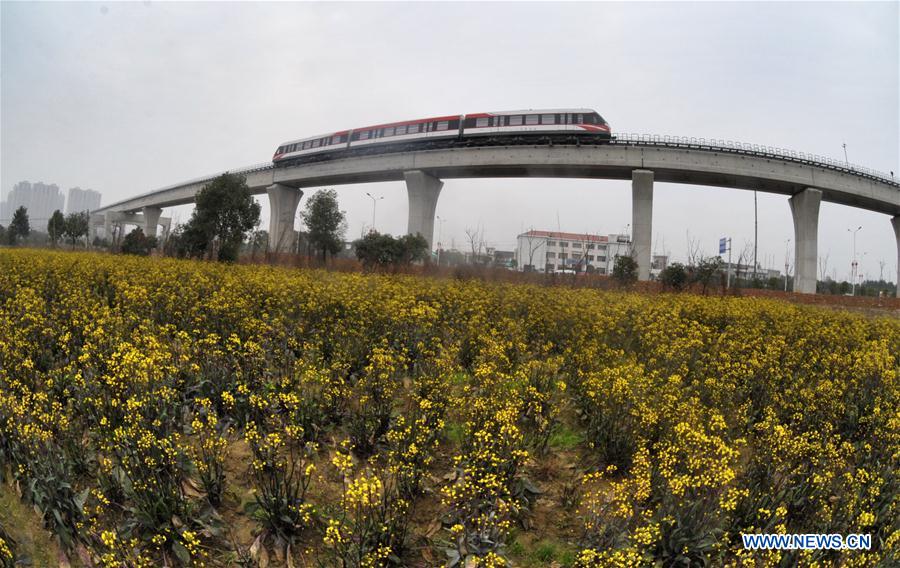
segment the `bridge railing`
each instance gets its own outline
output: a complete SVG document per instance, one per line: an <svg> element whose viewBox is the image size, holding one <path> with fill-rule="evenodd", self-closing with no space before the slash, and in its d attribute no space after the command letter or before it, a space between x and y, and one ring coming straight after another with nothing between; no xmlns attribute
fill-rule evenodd
<svg viewBox="0 0 900 568"><path fill-rule="evenodd" d="M99 211L104 211L124 202L132 201L161 192L199 183L208 182L225 173L246 174L261 171L270 170L274 167L272 162L256 163L249 166L221 171L216 173L198 177L160 188L145 192L124 200L99 208Z"/></svg>
<svg viewBox="0 0 900 568"><path fill-rule="evenodd" d="M743 154L789 161L826 168L888 183L900 187L900 182L891 174L827 157L813 154L809 154L784 148L738 142L731 140L644 134L616 133L613 143L619 145L670 147L696 149L700 150Z"/></svg>

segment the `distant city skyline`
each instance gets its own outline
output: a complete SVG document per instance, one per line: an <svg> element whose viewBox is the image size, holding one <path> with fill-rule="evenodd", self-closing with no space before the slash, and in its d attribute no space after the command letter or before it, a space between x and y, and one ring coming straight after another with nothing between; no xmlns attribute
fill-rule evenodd
<svg viewBox="0 0 900 568"><path fill-rule="evenodd" d="M54 212L58 210L65 214L76 212L89 211L100 207L102 196L100 192L90 189L82 189L78 187L69 188L65 195L57 184L40 181L32 183L26 179L15 184L0 200L0 225L5 226L9 224L16 209L23 206L27 209L32 228L43 231L42 224L46 224Z"/></svg>

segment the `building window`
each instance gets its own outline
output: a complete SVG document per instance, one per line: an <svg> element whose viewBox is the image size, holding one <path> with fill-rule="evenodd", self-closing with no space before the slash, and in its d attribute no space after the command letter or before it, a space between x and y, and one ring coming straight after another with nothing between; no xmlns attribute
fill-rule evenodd
<svg viewBox="0 0 900 568"><path fill-rule="evenodd" d="M559 255L559 259L562 260L564 260L568 258L568 254L566 253L560 253Z"/></svg>
<svg viewBox="0 0 900 568"><path fill-rule="evenodd" d="M597 256L597 260L600 262L606 262L606 260L607 260L605 256Z"/></svg>
<svg viewBox="0 0 900 568"><path fill-rule="evenodd" d="M597 267L597 272L600 274L606 274L606 270L605 267Z"/></svg>
<svg viewBox="0 0 900 568"><path fill-rule="evenodd" d="M588 250L593 250L595 249L595 245L593 244L588 244L587 247Z"/></svg>
<svg viewBox="0 0 900 568"><path fill-rule="evenodd" d="M582 248L582 244L580 243L573 243L572 248L580 249Z"/></svg>
<svg viewBox="0 0 900 568"><path fill-rule="evenodd" d="M587 260L592 262L593 260L594 262L594 256L592 255L587 255Z"/></svg>
<svg viewBox="0 0 900 568"><path fill-rule="evenodd" d="M566 248L568 247L568 243L566 242L560 242L559 244L560 248Z"/></svg>
<svg viewBox="0 0 900 568"><path fill-rule="evenodd" d="M546 272L552 272L554 269L554 265L550 263L547 263L545 268Z"/></svg>
<svg viewBox="0 0 900 568"><path fill-rule="evenodd" d="M555 246L557 245L556 241L548 241L547 244L549 246Z"/></svg>
<svg viewBox="0 0 900 568"><path fill-rule="evenodd" d="M554 258L556 257L556 253L552 252L548 252L547 254L547 258Z"/></svg>

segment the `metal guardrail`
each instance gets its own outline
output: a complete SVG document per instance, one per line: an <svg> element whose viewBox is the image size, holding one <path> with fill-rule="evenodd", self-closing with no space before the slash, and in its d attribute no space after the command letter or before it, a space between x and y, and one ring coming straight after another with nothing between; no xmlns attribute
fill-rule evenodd
<svg viewBox="0 0 900 568"><path fill-rule="evenodd" d="M805 153L783 148L744 143L728 140L659 135L633 134L617 134L611 143L618 145L685 148L707 151L734 153L799 163L847 173L893 185L900 188L900 181L894 175L823 156Z"/></svg>
<svg viewBox="0 0 900 568"><path fill-rule="evenodd" d="M245 174L274 169L274 165L271 161L266 163L260 163L239 168L226 170L174 184L142 193L127 199L99 208L97 209L101 212L108 210L120 204L149 196L164 191L175 189L189 185L211 181L217 177L225 173L232 173Z"/></svg>
<svg viewBox="0 0 900 568"><path fill-rule="evenodd" d="M704 151L733 153L771 159L784 160L846 173L892 185L900 189L900 182L893 175L819 155L808 154L787 149L720 139L711 139L662 135L656 135L625 133L617 133L609 144L651 147L685 148ZM224 171L196 178L146 192L99 209L104 211L123 203L155 194L159 192L213 180L224 173L237 173L244 174L275 169L271 161Z"/></svg>

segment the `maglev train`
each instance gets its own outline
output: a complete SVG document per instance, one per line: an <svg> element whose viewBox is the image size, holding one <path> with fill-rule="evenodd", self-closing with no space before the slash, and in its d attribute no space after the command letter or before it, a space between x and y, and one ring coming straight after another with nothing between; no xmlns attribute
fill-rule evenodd
<svg viewBox="0 0 900 568"><path fill-rule="evenodd" d="M501 137L508 136L516 138L555 135L575 135L609 139L611 135L610 125L593 109L541 109L537 110L497 112L445 116L375 125L286 142L278 147L273 158L274 164L303 157L342 151L357 147L441 139L445 140L455 138L463 140L479 137Z"/></svg>

